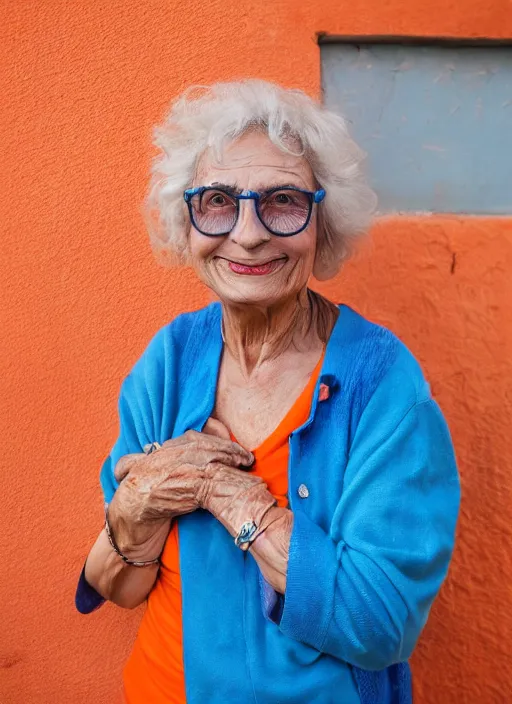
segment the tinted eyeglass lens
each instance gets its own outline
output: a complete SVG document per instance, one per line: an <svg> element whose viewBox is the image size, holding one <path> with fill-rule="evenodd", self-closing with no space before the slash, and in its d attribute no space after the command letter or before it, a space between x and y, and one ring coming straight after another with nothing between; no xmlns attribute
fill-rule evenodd
<svg viewBox="0 0 512 704"><path fill-rule="evenodd" d="M236 199L230 196L223 191L212 189L206 189L204 192L194 195L191 200L191 207L194 224L198 230L207 234L216 235L228 233L235 225L237 217L237 206Z"/></svg>
<svg viewBox="0 0 512 704"><path fill-rule="evenodd" d="M261 197L258 203L258 207L261 220L272 232L285 235L294 233L302 229L310 216L311 202L309 195L297 190L289 189L278 191L274 191Z"/></svg>

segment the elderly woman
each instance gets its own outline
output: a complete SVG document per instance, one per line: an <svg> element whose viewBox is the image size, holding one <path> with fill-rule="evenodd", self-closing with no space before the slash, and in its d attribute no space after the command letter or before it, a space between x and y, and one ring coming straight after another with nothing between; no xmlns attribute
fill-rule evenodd
<svg viewBox="0 0 512 704"><path fill-rule="evenodd" d="M391 332L368 321L345 305L336 305L307 287L311 277L326 280L338 271L355 237L365 229L375 198L361 178L362 154L348 135L343 120L300 92L255 80L218 85L182 95L155 136L162 153L155 161L147 205L154 246L160 258L185 260L219 300L204 309L181 315L158 331L122 385L119 400L120 434L100 473L106 508L106 522L88 556L77 590L77 608L86 614L106 599L128 609L148 601L139 632L124 672L125 697L128 704L172 703L207 704L378 704L410 702L411 682L407 664L447 570L453 547L459 500L458 476L448 429L416 360Z"/></svg>

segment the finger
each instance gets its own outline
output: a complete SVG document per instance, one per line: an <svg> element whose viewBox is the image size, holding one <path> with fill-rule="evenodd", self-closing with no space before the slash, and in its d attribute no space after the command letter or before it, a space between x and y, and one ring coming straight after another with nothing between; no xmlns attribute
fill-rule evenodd
<svg viewBox="0 0 512 704"><path fill-rule="evenodd" d="M254 465L254 457L251 453L251 459L249 460L245 454L239 454L237 453L233 454L219 450L208 457L208 461L213 462L218 462L238 470L249 471Z"/></svg>
<svg viewBox="0 0 512 704"><path fill-rule="evenodd" d="M175 438L173 438L166 440L161 444L161 448L167 448L172 446L176 446L186 444L187 442L185 435L182 435Z"/></svg>
<svg viewBox="0 0 512 704"><path fill-rule="evenodd" d="M219 437L211 433L205 433L192 430L188 430L184 434L168 440L164 441L161 446L161 449L166 449L172 447L182 447L188 445L199 445L202 449L205 445L205 438L206 440L206 446L212 445L208 442L210 438ZM227 441L232 444L230 440Z"/></svg>
<svg viewBox="0 0 512 704"><path fill-rule="evenodd" d="M160 449L161 449L162 445L159 443L155 441L144 445L143 447L143 451L147 456L147 454L151 454L156 451Z"/></svg>
<svg viewBox="0 0 512 704"><path fill-rule="evenodd" d="M184 435L189 438L189 442L196 444L199 448L212 451L217 450L241 456L241 463L248 466L254 464L254 457L252 453L244 448L239 444L223 437L205 433L199 433L195 431L189 431Z"/></svg>
<svg viewBox="0 0 512 704"><path fill-rule="evenodd" d="M194 430L188 430L182 435L172 439L164 441L159 452L170 447L180 447L189 446L190 452L185 453L189 461L193 464L194 455L197 455L198 451L215 452L223 452L232 455L234 459L228 463L238 467L242 466L246 469L250 469L253 466L255 459L252 453L230 439L206 432L198 432ZM211 424L210 421L217 419L208 419L205 429L208 425L208 430L217 428L215 423ZM224 424L219 421L217 422L225 428Z"/></svg>
<svg viewBox="0 0 512 704"><path fill-rule="evenodd" d="M247 475L234 468L221 462L212 462L205 468L205 474L210 477L227 484L231 484L248 488L254 485L264 483L264 480L259 476L252 474Z"/></svg>
<svg viewBox="0 0 512 704"><path fill-rule="evenodd" d="M123 455L118 461L114 469L114 476L117 482L121 482L128 474L136 459L147 456L139 453L132 453L134 454Z"/></svg>
<svg viewBox="0 0 512 704"><path fill-rule="evenodd" d="M203 429L203 433L223 438L227 440L231 440L230 432L224 423L217 419L210 417L207 421Z"/></svg>

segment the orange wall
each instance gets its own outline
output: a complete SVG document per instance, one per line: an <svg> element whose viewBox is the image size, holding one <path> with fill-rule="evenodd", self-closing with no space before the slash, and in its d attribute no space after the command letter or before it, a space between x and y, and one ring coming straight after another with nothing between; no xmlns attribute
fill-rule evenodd
<svg viewBox="0 0 512 704"><path fill-rule="evenodd" d="M209 297L188 271L170 272L154 265L138 210L146 182L149 126L161 118L169 100L190 83L254 75L319 92L320 73L316 34L395 34L512 37L512 6L509 0L385 0L196 1L56 0L5 1L0 43L5 51L0 89L4 102L0 202L2 265L2 452L0 620L0 703L5 704L112 704L119 690L121 670L142 612L125 612L108 605L89 618L73 611L74 588L83 559L103 521L97 473L117 434L116 401L120 383L152 334L180 311L203 305ZM512 629L511 561L512 451L510 446L512 339L511 298L512 220L426 217L389 219L375 225L373 244L334 281L321 288L395 330L423 362L452 430L460 462L464 498L457 555L413 661L417 701L430 704L512 702L512 661L509 642Z"/></svg>

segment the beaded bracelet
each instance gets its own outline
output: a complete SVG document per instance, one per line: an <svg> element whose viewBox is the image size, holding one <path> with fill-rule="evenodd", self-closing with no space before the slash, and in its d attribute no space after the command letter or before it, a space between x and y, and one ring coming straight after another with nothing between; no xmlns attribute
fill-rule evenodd
<svg viewBox="0 0 512 704"><path fill-rule="evenodd" d="M128 559L119 549L113 537L108 519L108 506L106 503L105 508L105 531L110 544L113 549L120 558L127 564L136 567L144 567L160 563L160 559L158 558L152 560L144 561L136 561Z"/></svg>

